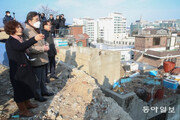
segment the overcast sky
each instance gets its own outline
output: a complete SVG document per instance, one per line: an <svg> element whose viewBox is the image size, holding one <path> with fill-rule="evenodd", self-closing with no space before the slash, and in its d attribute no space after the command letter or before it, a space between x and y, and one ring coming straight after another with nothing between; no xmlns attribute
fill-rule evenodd
<svg viewBox="0 0 180 120"><path fill-rule="evenodd" d="M16 19L21 22L25 21L26 16L29 11L38 11L43 4L44 6L48 5L48 7L53 9L59 12L59 14L64 14L67 20L67 23L72 23L72 19L74 18L87 17L96 18L108 16L109 12L118 12L123 14L127 19L128 26L129 25L136 20L140 19L141 15L144 20L152 21L157 20L179 19L180 19L180 0L0 0L0 6L1 4L0 11L0 25L2 25L2 19L4 16L6 10L8 10L11 12L15 12L16 14Z"/></svg>

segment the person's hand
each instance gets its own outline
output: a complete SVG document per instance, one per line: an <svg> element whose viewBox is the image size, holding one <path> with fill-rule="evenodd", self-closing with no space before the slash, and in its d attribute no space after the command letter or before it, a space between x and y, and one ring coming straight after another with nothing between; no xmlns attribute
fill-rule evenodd
<svg viewBox="0 0 180 120"><path fill-rule="evenodd" d="M47 42L44 44L47 46L49 46L49 43Z"/></svg>
<svg viewBox="0 0 180 120"><path fill-rule="evenodd" d="M39 34L35 36L35 40L38 41L39 41L44 39L44 35L43 34Z"/></svg>
<svg viewBox="0 0 180 120"><path fill-rule="evenodd" d="M44 50L45 52L49 50L49 46L45 45L44 46Z"/></svg>

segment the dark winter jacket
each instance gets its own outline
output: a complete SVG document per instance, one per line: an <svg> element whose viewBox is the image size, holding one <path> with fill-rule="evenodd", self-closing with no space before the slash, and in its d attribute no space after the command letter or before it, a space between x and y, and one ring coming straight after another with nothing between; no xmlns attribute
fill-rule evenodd
<svg viewBox="0 0 180 120"><path fill-rule="evenodd" d="M20 102L24 102L26 100L30 99L34 97L34 93L33 92L35 88L34 87L36 83L36 78L32 71L32 68L25 54L27 48L38 42L34 39L34 37L29 40L25 42L21 43L16 39L10 36L8 40L6 42L6 49L9 61L10 73L10 79L14 92L14 101L18 103Z"/></svg>
<svg viewBox="0 0 180 120"><path fill-rule="evenodd" d="M56 26L54 18L50 19L50 18L47 20L51 21L51 27L52 25L51 30L51 32L54 32L55 28L55 24Z"/></svg>
<svg viewBox="0 0 180 120"><path fill-rule="evenodd" d="M60 19L56 19L55 22L55 28L58 29L59 29L60 25Z"/></svg>
<svg viewBox="0 0 180 120"><path fill-rule="evenodd" d="M40 17L40 23L41 21L40 29L42 32L43 28L43 22L47 21L46 17Z"/></svg>
<svg viewBox="0 0 180 120"><path fill-rule="evenodd" d="M4 25L8 22L14 19L10 16L5 15L5 18L4 16L3 21Z"/></svg>
<svg viewBox="0 0 180 120"><path fill-rule="evenodd" d="M63 19L60 19L60 27L64 28L65 27L65 23L66 19L65 18L61 18Z"/></svg>
<svg viewBox="0 0 180 120"><path fill-rule="evenodd" d="M45 30L42 31L42 32L45 36L45 38L44 38L47 43L49 43L49 46L48 57L54 57L57 53L55 46L53 37L52 36L51 32L49 32Z"/></svg>
<svg viewBox="0 0 180 120"><path fill-rule="evenodd" d="M0 42L5 43L7 40L8 39L0 39Z"/></svg>

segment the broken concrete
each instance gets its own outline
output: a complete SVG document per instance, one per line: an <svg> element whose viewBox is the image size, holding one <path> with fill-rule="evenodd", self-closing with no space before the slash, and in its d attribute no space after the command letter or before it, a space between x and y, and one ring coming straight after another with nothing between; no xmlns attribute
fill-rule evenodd
<svg viewBox="0 0 180 120"><path fill-rule="evenodd" d="M61 62L62 64L57 64L57 76L62 79L56 80L52 80L47 86L47 88L55 93L55 96L49 97L47 102L42 103L32 100L33 102L37 103L40 107L30 110L36 114L36 115L30 118L21 118L21 120L27 120L31 119L36 120L78 120L113 120L117 119L126 120L133 120L113 99L109 97L105 97L101 90L96 83L94 79L83 71L79 70ZM17 106L13 100L12 96L8 96L7 91L3 92L4 96L0 96L0 100L4 99L4 101L0 103L1 104L0 111L0 119L7 118L11 119L13 115L18 115ZM8 70L1 66L1 72L2 70L1 76L5 76L0 79L4 84L3 88L1 87L2 90L9 90L11 87L9 81Z"/></svg>
<svg viewBox="0 0 180 120"><path fill-rule="evenodd" d="M123 95L121 95L111 90L106 88L102 88L103 92L106 96L111 97L128 113L129 113L133 120L147 120L152 118L158 115L163 114L158 110L156 114L156 112L151 110L147 113L143 112L143 107L148 107L150 109L151 107L155 107L159 108L163 106L170 107L175 107L175 110L178 106L178 96L171 96L170 98L164 99L160 101L150 105L146 102L145 102L137 97L137 95L133 92ZM175 116L175 114L171 113L168 114L168 110L167 109L167 113L169 117L169 119ZM177 116L179 113L179 111L176 111Z"/></svg>
<svg viewBox="0 0 180 120"><path fill-rule="evenodd" d="M119 78L123 76L123 69L122 69L120 61L121 61L120 54L120 52L114 51L107 51L93 48L77 47L61 47L61 49L59 49L59 53L58 55L60 59L61 60L66 63L70 65L73 65L79 69L83 70L84 71L91 76L92 76L97 79L99 84L105 86L105 87L109 87L113 84L114 80L118 80Z"/></svg>

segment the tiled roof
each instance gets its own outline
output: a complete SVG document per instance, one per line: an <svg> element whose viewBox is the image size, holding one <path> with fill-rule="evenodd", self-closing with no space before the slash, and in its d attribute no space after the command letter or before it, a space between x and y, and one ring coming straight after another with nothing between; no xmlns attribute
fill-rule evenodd
<svg viewBox="0 0 180 120"><path fill-rule="evenodd" d="M81 40L88 39L90 37L85 33L83 34L79 34L74 36L76 40Z"/></svg>
<svg viewBox="0 0 180 120"><path fill-rule="evenodd" d="M166 51L158 52L160 51L147 50L146 53L152 55L160 57L163 57L176 55L180 55L180 51Z"/></svg>

